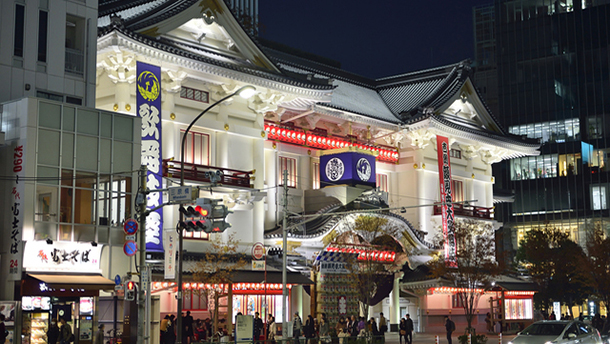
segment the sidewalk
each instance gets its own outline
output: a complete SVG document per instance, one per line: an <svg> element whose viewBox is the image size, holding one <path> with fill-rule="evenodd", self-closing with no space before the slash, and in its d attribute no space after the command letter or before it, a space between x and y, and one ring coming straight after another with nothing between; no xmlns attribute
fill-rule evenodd
<svg viewBox="0 0 610 344"><path fill-rule="evenodd" d="M435 344L435 336L439 336L439 344L447 344L446 333L413 333L413 344ZM385 339L386 344L399 344L399 336L397 332L390 332L385 335ZM499 344L499 336L496 334L490 334L484 333L488 338L487 344ZM515 334L511 334L509 335L503 335L502 339L502 343L506 344L515 337ZM453 344L459 344L457 337L462 334L453 333L452 340Z"/></svg>

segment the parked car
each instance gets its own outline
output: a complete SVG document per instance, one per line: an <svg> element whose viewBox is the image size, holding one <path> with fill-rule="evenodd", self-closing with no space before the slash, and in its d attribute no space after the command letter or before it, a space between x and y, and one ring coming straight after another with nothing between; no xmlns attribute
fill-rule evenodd
<svg viewBox="0 0 610 344"><path fill-rule="evenodd" d="M602 340L598 331L594 328L586 323L574 320L546 320L536 322L526 328L522 331L513 339L508 344L597 344L601 344Z"/></svg>

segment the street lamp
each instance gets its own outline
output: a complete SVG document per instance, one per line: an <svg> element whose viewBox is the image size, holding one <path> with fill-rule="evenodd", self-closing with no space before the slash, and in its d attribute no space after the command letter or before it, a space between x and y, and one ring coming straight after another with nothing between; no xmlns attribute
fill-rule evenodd
<svg viewBox="0 0 610 344"><path fill-rule="evenodd" d="M246 85L209 106L198 115L188 126L184 134L181 145L181 154L180 185L184 187L184 165L185 145L188 133L194 124L206 113L215 106L236 95L239 95L243 98L247 99L254 95L256 91L255 87L250 85ZM183 297L182 293L183 289L182 282L183 241L183 228L178 225L179 243L178 264L177 268L178 272L177 301L178 305L177 310L177 333L176 344L182 344L182 303ZM184 215L181 211L180 216L180 222L184 222Z"/></svg>

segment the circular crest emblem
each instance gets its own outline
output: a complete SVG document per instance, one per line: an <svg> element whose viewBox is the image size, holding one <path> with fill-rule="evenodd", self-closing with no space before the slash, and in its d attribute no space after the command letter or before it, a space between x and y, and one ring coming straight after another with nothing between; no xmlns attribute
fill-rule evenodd
<svg viewBox="0 0 610 344"><path fill-rule="evenodd" d="M145 100L149 101L153 101L157 99L159 95L160 91L160 85L158 80L156 76L152 72L148 71L143 71L138 77L137 83L138 85L138 90L141 95Z"/></svg>
<svg viewBox="0 0 610 344"><path fill-rule="evenodd" d="M330 159L327 164L325 169L326 177L331 181L337 181L343 177L345 171L345 167L343 161L338 158L334 158Z"/></svg>
<svg viewBox="0 0 610 344"><path fill-rule="evenodd" d="M368 181L370 178L372 173L372 169L370 164L368 160L366 158L363 158L359 159L356 166L358 177L363 181Z"/></svg>

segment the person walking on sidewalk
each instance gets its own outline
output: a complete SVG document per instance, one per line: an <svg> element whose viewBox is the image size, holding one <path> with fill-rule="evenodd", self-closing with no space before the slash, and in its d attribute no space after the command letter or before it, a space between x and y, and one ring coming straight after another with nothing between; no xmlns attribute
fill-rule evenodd
<svg viewBox="0 0 610 344"><path fill-rule="evenodd" d="M406 322L405 318L401 318L400 320L399 329L399 343L402 344L403 344L403 337L405 340L405 344L407 344L406 333Z"/></svg>
<svg viewBox="0 0 610 344"><path fill-rule="evenodd" d="M452 332L456 331L455 330L455 323L448 317L450 316L445 316L445 325L447 336L448 344L452 344Z"/></svg>
<svg viewBox="0 0 610 344"><path fill-rule="evenodd" d="M406 333L405 338L406 344L412 344L412 333L414 329L414 327L412 319L410 318L410 314L406 314L405 324L406 326Z"/></svg>

